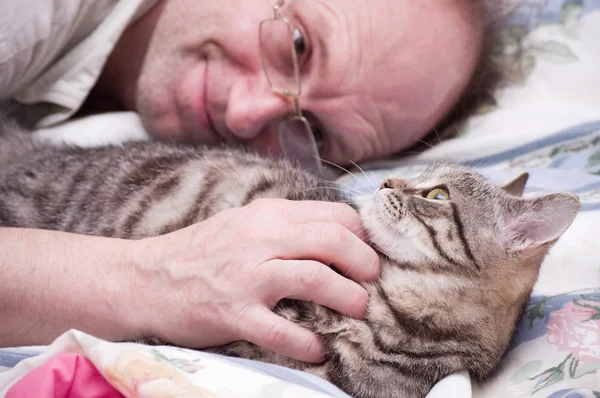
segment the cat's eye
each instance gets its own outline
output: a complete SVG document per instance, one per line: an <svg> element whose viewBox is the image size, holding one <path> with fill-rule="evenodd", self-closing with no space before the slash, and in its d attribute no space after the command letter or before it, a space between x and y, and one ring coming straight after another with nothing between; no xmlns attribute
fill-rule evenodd
<svg viewBox="0 0 600 398"><path fill-rule="evenodd" d="M449 191L443 188L436 188L432 190L426 195L427 200L428 199L433 200L438 200L442 201L449 200Z"/></svg>

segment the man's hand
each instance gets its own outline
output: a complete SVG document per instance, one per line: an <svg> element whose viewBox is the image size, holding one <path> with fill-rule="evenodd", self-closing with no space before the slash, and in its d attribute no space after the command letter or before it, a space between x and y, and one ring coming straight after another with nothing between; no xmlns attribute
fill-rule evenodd
<svg viewBox="0 0 600 398"><path fill-rule="evenodd" d="M279 199L260 199L242 208L226 210L205 221L166 235L139 241L139 260L130 282L136 291L132 304L139 315L138 323L147 333L179 345L198 348L220 345L239 340L246 340L286 356L308 362L322 360L323 350L320 340L311 332L273 313L271 309L283 298L310 300L356 318L362 317L368 301L368 292L357 283L338 274L325 264L333 264L343 274L357 280L373 280L379 275L379 260L377 254L363 241L365 234L358 214L348 205L325 202L298 202Z"/></svg>

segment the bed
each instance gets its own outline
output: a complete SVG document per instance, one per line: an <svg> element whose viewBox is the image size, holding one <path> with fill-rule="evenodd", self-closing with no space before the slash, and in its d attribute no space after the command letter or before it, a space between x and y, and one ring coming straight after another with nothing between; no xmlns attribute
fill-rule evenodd
<svg viewBox="0 0 600 398"><path fill-rule="evenodd" d="M582 204L580 213L544 262L539 280L507 354L494 377L482 384L473 383L466 373L455 374L441 381L430 393L429 397L509 397L524 396L556 398L600 397L600 239L596 233L600 225L600 42L600 0L534 0L523 4L504 28L505 52L521 55L513 58L513 67L524 71L524 78L502 89L496 106L488 107L460 128L458 137L440 143L427 151L368 164L341 177L338 181L354 200L359 201L375 190L383 179L392 176L413 176L435 161L456 162L472 166L491 179L501 183L524 171L531 173L526 195L565 190L578 194ZM159 348L106 342L75 330L65 333L50 346L0 349L0 396L12 396L10 390L25 383L32 370L52 363L52 358L66 354L90 364L125 396L160 396L158 391L166 391L174 396L241 397L347 397L339 389L317 378L304 373L269 365L170 347ZM124 114L119 116L136 124L135 115ZM52 138L53 131L40 132ZM144 139L140 134L129 138ZM78 136L72 135L72 141L77 142Z"/></svg>

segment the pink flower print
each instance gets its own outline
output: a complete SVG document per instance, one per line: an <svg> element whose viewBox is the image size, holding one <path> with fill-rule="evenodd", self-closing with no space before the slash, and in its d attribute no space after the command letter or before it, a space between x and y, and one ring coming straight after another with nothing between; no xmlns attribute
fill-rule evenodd
<svg viewBox="0 0 600 398"><path fill-rule="evenodd" d="M550 343L558 347L559 351L565 351L573 354L573 357L585 363L594 363L600 361L600 303L581 301L577 302L569 302L562 308L551 313L547 325L547 338Z"/></svg>

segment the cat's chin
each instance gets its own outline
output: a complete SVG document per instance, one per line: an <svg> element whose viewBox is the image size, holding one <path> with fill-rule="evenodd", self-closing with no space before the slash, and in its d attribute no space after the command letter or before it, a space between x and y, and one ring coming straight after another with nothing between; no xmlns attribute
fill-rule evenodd
<svg viewBox="0 0 600 398"><path fill-rule="evenodd" d="M363 225L365 227L373 248L385 256L389 260L394 263L402 263L408 261L423 261L423 248L418 238L422 231L411 222L409 217L403 217L398 214L391 214L389 207L389 193L384 190L380 190L371 198L363 203L359 210Z"/></svg>
<svg viewBox="0 0 600 398"><path fill-rule="evenodd" d="M389 214L385 208L379 191L370 199L361 206L359 213L370 240L375 248L390 258L389 251L394 249L396 245L394 241L394 236L397 240L401 232L397 230L400 223Z"/></svg>

